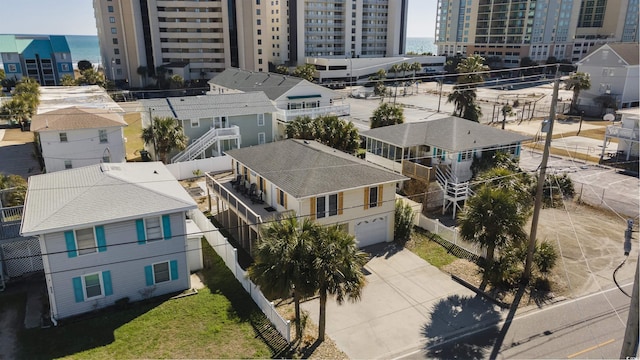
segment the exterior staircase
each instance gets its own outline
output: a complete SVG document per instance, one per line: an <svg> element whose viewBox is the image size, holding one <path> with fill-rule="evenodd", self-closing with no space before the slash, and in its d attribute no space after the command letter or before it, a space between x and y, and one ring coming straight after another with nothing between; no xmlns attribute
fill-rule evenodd
<svg viewBox="0 0 640 360"><path fill-rule="evenodd" d="M442 189L444 195L442 213L444 214L449 207L453 205L453 218L455 218L457 210L462 210L460 203L460 201L464 202L469 196L473 195L473 192L468 181L464 182L460 182L456 175L452 171L450 165L436 165L436 180Z"/></svg>
<svg viewBox="0 0 640 360"><path fill-rule="evenodd" d="M228 128L212 128L185 148L183 151L171 158L171 163L189 161L203 155L206 150L221 140L236 140L237 147L240 148L240 132L238 126L232 126Z"/></svg>

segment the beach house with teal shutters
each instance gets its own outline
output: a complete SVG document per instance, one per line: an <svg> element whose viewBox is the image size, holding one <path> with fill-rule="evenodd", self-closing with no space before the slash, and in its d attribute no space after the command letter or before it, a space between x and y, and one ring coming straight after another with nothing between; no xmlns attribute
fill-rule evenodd
<svg viewBox="0 0 640 360"><path fill-rule="evenodd" d="M196 204L161 162L144 163L100 164L30 177L21 229L22 234L39 237L52 319L58 320L113 305L117 300L125 298L135 301L188 289L190 284L186 250L186 211L196 208Z"/></svg>

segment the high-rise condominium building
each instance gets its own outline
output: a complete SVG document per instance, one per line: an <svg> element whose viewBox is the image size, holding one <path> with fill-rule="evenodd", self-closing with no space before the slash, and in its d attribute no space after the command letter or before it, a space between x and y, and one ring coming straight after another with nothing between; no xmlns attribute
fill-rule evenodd
<svg viewBox="0 0 640 360"><path fill-rule="evenodd" d="M500 57L506 66L517 66L521 57L529 57L537 61L543 61L550 57L562 60L578 61L594 46L607 42L638 42L638 0L439 0L436 24L436 43L439 54L454 55L458 53L469 55L479 54L485 57Z"/></svg>
<svg viewBox="0 0 640 360"><path fill-rule="evenodd" d="M270 66L303 64L306 57L377 57L401 55L405 50L408 0L318 0L314 1L258 0L93 0L103 63L108 77L121 81L126 80L133 86L143 86L146 80L142 73L143 68L154 69L162 65L172 73L180 74L186 79L210 78L227 67L238 67L253 71L268 71Z"/></svg>

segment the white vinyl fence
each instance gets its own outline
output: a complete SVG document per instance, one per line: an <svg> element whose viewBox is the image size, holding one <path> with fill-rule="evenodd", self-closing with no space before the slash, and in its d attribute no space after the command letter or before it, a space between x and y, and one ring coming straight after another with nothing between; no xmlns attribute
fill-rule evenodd
<svg viewBox="0 0 640 360"><path fill-rule="evenodd" d="M430 219L423 215L420 215L418 226L423 229L437 235L444 240L473 254L477 256L485 258L486 256L486 249L482 249L478 244L471 243L464 240L460 236L456 228L451 228L444 225L437 219Z"/></svg>
<svg viewBox="0 0 640 360"><path fill-rule="evenodd" d="M248 293L281 335L290 343L290 321L283 319L276 310L274 304L265 298L258 286L251 282L246 276L246 272L238 265L237 256L237 251L218 230L200 210L191 210L188 217L193 220L203 233L209 244L223 260L227 266Z"/></svg>
<svg viewBox="0 0 640 360"><path fill-rule="evenodd" d="M165 165L178 181L195 177L194 171L200 170L201 174L212 172L218 172L227 170L231 170L231 158L225 155L202 159L198 159Z"/></svg>

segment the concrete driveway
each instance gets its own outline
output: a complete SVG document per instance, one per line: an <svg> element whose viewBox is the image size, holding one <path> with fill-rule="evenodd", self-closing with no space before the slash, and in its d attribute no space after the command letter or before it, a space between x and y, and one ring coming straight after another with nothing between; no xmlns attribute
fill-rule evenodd
<svg viewBox="0 0 640 360"><path fill-rule="evenodd" d="M327 335L352 359L389 358L433 344L433 341L455 333L461 329L499 319L501 314L494 306L483 300L476 301L479 297L472 291L454 281L447 275L406 249L398 249L390 244L384 244L378 249L371 249L372 257L365 267L368 283L364 289L361 302L338 304L330 298L327 305ZM302 308L308 312L313 320L318 324L319 301L316 299L302 304ZM479 319L473 316L455 316L462 314L491 314Z"/></svg>

